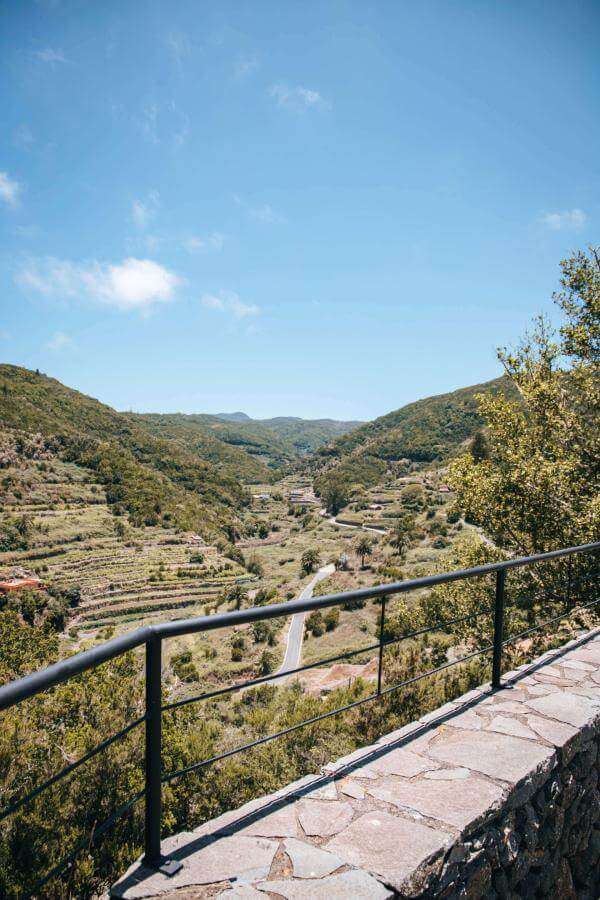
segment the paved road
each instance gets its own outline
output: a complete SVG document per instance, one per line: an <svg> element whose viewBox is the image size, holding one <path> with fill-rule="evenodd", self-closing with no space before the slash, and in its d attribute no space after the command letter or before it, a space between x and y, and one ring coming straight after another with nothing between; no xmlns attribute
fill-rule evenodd
<svg viewBox="0 0 600 900"><path fill-rule="evenodd" d="M305 612L292 616L288 632L284 661L277 674L285 673L298 667L300 663L304 628ZM308 584L304 587L296 599L306 599L312 597L316 584L333 573L335 569L334 565L330 564L319 569ZM276 683L280 683L285 679L277 679Z"/></svg>

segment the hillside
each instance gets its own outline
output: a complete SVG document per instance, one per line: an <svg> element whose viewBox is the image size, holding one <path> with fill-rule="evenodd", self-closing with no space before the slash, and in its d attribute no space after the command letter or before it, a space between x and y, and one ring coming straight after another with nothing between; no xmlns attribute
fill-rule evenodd
<svg viewBox="0 0 600 900"><path fill-rule="evenodd" d="M314 462L318 482L334 473L350 483L357 483L369 486L377 483L384 475L390 464L404 459L418 463L431 463L447 459L482 426L476 396L481 393L515 392L506 376L494 380L416 401L365 424L340 437L331 444L318 450Z"/></svg>
<svg viewBox="0 0 600 900"><path fill-rule="evenodd" d="M240 426L238 431L232 430L231 434L245 435L253 433L259 435L265 434L265 430L275 433L291 453L310 454L340 436L364 424L359 421L340 421L327 418L311 420L284 416L265 419L253 419L243 412L219 413L213 416L204 418L222 421L232 426Z"/></svg>
<svg viewBox="0 0 600 900"><path fill-rule="evenodd" d="M250 420L246 422L230 420L225 421L209 414L149 413L145 414L129 414L130 420L154 435L173 440L190 450L196 452L215 462L236 463L240 477L249 482L268 481L271 476L268 470L277 470L287 467L297 459L298 453L292 443L279 437L278 433Z"/></svg>
<svg viewBox="0 0 600 900"><path fill-rule="evenodd" d="M14 366L0 365L0 429L42 435L48 446L64 458L93 471L96 478L105 486L108 504L128 513L134 524L171 524L208 533L223 529L227 523L235 519L247 504L248 496L235 472L237 464L228 447L229 458L219 465L173 440L159 439L137 424L132 417L121 413L45 375Z"/></svg>

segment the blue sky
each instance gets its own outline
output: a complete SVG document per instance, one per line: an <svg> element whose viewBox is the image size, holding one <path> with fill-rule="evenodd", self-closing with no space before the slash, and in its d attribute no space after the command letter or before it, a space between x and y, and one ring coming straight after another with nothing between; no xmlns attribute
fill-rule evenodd
<svg viewBox="0 0 600 900"><path fill-rule="evenodd" d="M537 312L550 311L562 256L597 240L600 215L600 63L600 5L596 2L499 2L219 2L4 1L0 8L0 352L3 361L39 369L120 409L198 412L242 409L254 416L291 415L371 418L418 398L499 375L494 348L515 342Z"/></svg>

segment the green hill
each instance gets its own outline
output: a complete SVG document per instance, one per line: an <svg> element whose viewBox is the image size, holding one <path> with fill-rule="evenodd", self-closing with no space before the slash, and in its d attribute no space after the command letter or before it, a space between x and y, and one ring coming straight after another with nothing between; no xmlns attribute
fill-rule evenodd
<svg viewBox="0 0 600 900"><path fill-rule="evenodd" d="M506 376L494 380L414 402L363 425L340 437L331 444L318 450L314 462L317 475L317 488L334 473L350 483L357 483L369 486L377 483L385 474L391 463L406 459L412 462L427 463L446 460L483 425L475 396L481 393L515 392Z"/></svg>
<svg viewBox="0 0 600 900"><path fill-rule="evenodd" d="M226 422L209 415L172 413L168 414L150 413L146 414L127 414L129 419L138 427L155 436L171 441L213 463L222 466L246 482L266 482L274 475L269 469L279 469L290 464L295 460L297 453L291 444L280 439L276 433L259 426L231 421Z"/></svg>
<svg viewBox="0 0 600 900"><path fill-rule="evenodd" d="M239 462L249 466L254 462L245 456L235 457L230 448L224 448L226 458L220 459L218 464L173 439L156 437L136 422L135 417L120 413L94 399L67 387L45 375L14 366L0 365L0 427L43 436L52 449L61 453L62 457L94 471L99 481L105 486L108 502L114 507L122 508L136 524L169 524L210 534L221 530L237 518L249 501L248 495L239 478L234 473Z"/></svg>

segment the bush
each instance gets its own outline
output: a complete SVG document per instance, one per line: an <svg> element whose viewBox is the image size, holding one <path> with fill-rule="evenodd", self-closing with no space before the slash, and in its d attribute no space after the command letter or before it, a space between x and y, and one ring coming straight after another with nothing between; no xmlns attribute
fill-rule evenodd
<svg viewBox="0 0 600 900"><path fill-rule="evenodd" d="M329 609L325 615L324 618L325 627L327 631L333 631L339 624L340 617L340 613L339 608L335 607Z"/></svg>

